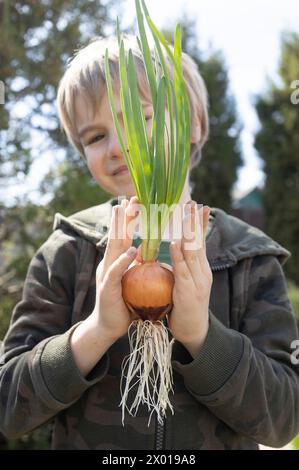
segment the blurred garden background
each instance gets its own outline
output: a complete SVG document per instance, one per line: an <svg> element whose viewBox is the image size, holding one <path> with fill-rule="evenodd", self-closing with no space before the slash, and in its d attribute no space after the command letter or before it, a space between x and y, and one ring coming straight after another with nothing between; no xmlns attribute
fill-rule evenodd
<svg viewBox="0 0 299 470"><path fill-rule="evenodd" d="M156 24L171 42L175 23L179 21L183 29L183 48L196 62L208 88L210 107L210 138L203 151L201 164L192 173L193 198L199 202L218 207L259 227L292 252L292 256L285 266L291 301L299 324L299 27L299 14L296 2L292 0L239 2L235 0L226 0L224 12L221 0L177 2L177 9L171 1L148 0L147 5ZM110 196L102 191L91 178L84 163L74 149L70 147L59 127L55 102L58 82L73 51L87 44L93 36L114 34L117 14L123 31L136 33L133 0L14 1L0 0L0 126L0 340L5 336L13 308L20 298L28 264L37 249L50 236L55 212L67 215L107 200ZM0 435L0 449L48 449L51 424L19 440L8 441ZM262 68L261 50L268 68ZM267 41L267 34L275 38L275 43Z"/></svg>

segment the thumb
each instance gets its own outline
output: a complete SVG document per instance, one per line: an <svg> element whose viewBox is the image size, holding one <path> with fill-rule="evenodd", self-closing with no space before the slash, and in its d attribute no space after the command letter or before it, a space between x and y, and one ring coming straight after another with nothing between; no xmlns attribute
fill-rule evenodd
<svg viewBox="0 0 299 470"><path fill-rule="evenodd" d="M164 268L169 270L169 271L173 272L173 267L171 265L164 263L160 263L159 262L160 266L164 267Z"/></svg>
<svg viewBox="0 0 299 470"><path fill-rule="evenodd" d="M111 287L116 287L120 283L123 276L125 272L129 266L132 262L136 255L137 249L132 245L126 252L121 254L117 260L110 266L105 276L107 281Z"/></svg>
<svg viewBox="0 0 299 470"><path fill-rule="evenodd" d="M136 256L133 260L133 261L129 267L130 268L134 266L134 265L141 264L142 262L141 249L141 245L139 245L139 247L137 249Z"/></svg>

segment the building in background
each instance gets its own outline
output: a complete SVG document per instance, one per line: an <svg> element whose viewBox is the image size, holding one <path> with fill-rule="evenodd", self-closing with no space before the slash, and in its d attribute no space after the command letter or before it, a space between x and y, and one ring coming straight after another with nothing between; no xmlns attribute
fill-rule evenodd
<svg viewBox="0 0 299 470"><path fill-rule="evenodd" d="M265 229L265 213L263 201L262 188L256 187L240 197L235 199L233 203L232 215L239 218L243 220L249 224L254 226L264 231Z"/></svg>

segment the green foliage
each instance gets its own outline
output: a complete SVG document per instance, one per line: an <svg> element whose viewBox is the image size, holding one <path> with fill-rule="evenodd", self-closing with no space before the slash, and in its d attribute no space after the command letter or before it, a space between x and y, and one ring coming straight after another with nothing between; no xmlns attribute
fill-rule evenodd
<svg viewBox="0 0 299 470"><path fill-rule="evenodd" d="M292 281L288 281L288 291L291 304L297 321L297 326L299 331L299 288ZM299 435L298 434L294 440L293 438L292 444L291 442L293 448L297 450L299 450Z"/></svg>
<svg viewBox="0 0 299 470"><path fill-rule="evenodd" d="M209 98L210 131L209 138L202 151L202 159L199 165L192 171L190 179L193 187L192 196L197 202L224 209L230 212L232 201L232 190L237 178L237 171L242 165L240 139L241 125L236 110L234 98L230 93L228 72L223 55L220 51L211 51L204 53L198 49L194 22L186 19L182 23L183 49L189 53L197 65L207 87Z"/></svg>
<svg viewBox="0 0 299 470"><path fill-rule="evenodd" d="M299 450L299 435L297 435L295 439L292 441L292 445L294 449Z"/></svg>
<svg viewBox="0 0 299 470"><path fill-rule="evenodd" d="M279 84L269 83L268 90L263 96L259 96L256 101L256 109L261 125L260 129L256 136L255 145L264 163L264 170L266 174L266 179L264 191L264 200L267 217L266 229L269 234L292 252L292 256L286 265L286 274L299 286L299 252L298 248L299 230L299 120L298 105L292 104L291 99L292 90L291 85L293 80L298 79L299 61L299 35L289 33L283 36L279 72Z"/></svg>
<svg viewBox="0 0 299 470"><path fill-rule="evenodd" d="M226 68L225 62L221 53L214 51L204 63L200 65L200 69L207 85L210 105L209 111L210 115L210 137L203 150L201 163L193 171L191 177L194 187L192 194L195 199L201 203L206 203L211 206L218 207L229 212L232 204L232 190L234 185L237 180L237 172L242 164L240 144L239 138L241 129L235 109L235 104L233 99L229 92L228 74Z"/></svg>
<svg viewBox="0 0 299 470"><path fill-rule="evenodd" d="M7 292L3 292L3 289L1 289L2 292L0 306L0 340L4 337L8 329L10 320L11 313L13 309L16 302L16 296Z"/></svg>
<svg viewBox="0 0 299 470"><path fill-rule="evenodd" d="M289 281L288 284L288 291L291 304L294 311L297 322L298 328L299 331L299 288L291 281Z"/></svg>
<svg viewBox="0 0 299 470"><path fill-rule="evenodd" d="M67 59L72 55L74 50L85 44L96 35L104 34L103 28L110 25L109 10L118 2L114 0L105 1L97 0L88 2L88 8L85 0L80 0L59 2L58 0L41 0L37 2L30 0L12 2L7 0L0 3L0 43L6 45L0 49L0 78L5 84L5 106L1 105L0 122L0 178L13 177L28 173L33 159L32 149L38 133L42 133L44 137L39 153L53 147L62 148L66 146L66 140L60 131L55 104L57 86L65 68ZM12 110L18 114L12 118Z"/></svg>
<svg viewBox="0 0 299 470"><path fill-rule="evenodd" d="M101 1L69 0L62 2L55 0L0 2L0 43L5 44L0 51L0 78L6 84L6 105L1 107L0 120L0 176L8 183L8 177L22 177L28 173L36 153L36 136L42 136L43 142L37 151L41 155L49 148L54 152L63 149L67 158L55 169L51 170L42 184L41 193L48 198L49 203L44 207L25 202L10 208L0 207L2 211L0 228L0 317L0 339L5 335L14 305L21 298L22 288L29 262L37 249L47 238L51 231L54 213L59 212L67 215L107 200L109 196L91 179L85 164L67 144L66 139L60 130L54 104L57 86L68 59L75 50L94 36L103 34L104 26L110 25L109 12L121 2L114 0ZM233 101L229 94L228 76L223 58L220 53L209 53L206 60L198 50L194 28L183 25L183 49L191 53L206 81L210 97L211 137L204 150L204 157L198 169L193 172L192 180L195 185L193 195L196 200L227 209L230 205L230 190L236 178L236 169L241 163L239 144L240 126L237 119ZM0 449L46 449L50 440L51 425L47 425L20 439L8 441L0 437ZM12 112L18 108L20 117L13 117ZM6 11L1 7L6 4Z"/></svg>
<svg viewBox="0 0 299 470"><path fill-rule="evenodd" d="M128 51L128 62L126 58L125 44L118 28L120 92L120 98L128 151L125 144L116 111L113 86L109 66L109 50L106 48L105 61L105 71L109 100L115 126L123 153L132 179L134 183L139 201L146 209L142 225L146 227L141 248L143 260L155 259L159 250L162 234L171 214L171 209L180 199L184 185L189 165L190 147L190 114L187 90L183 75L181 41L181 27L177 24L174 40L173 53L164 38L152 22L144 2L141 7L139 0L136 0L136 10L139 33L138 42L140 46L149 83L153 112L151 138L148 137L148 131L145 117L139 94L135 67L132 50ZM155 42L154 51L155 60L151 58L147 36L144 24L144 18L148 24ZM150 205L158 213L161 209L161 221L156 224L147 223ZM163 49L173 67L173 79L171 79ZM166 105L169 112L170 129L167 128L165 111ZM165 145L165 133L168 138L168 146ZM156 58L161 67L157 66Z"/></svg>
<svg viewBox="0 0 299 470"><path fill-rule="evenodd" d="M4 229L0 234L0 254L2 262L0 268L0 339L3 338L8 326L14 305L21 299L22 288L30 260L38 248L46 239L50 232L52 224L52 218L47 208L29 204L24 207L13 207L9 209L2 208L1 224Z"/></svg>
<svg viewBox="0 0 299 470"><path fill-rule="evenodd" d="M51 437L52 429L53 425L52 424L47 424L29 434L23 436L19 439L14 439L6 440L0 436L0 450L45 450L50 449Z"/></svg>
<svg viewBox="0 0 299 470"><path fill-rule="evenodd" d="M41 188L42 195L47 195L49 202L48 206L40 206L30 203L25 197L10 209L0 205L0 340L4 337L9 324L13 308L21 298L23 284L29 263L36 250L48 237L52 229L54 213L58 211L66 215L107 200L108 196L92 181L84 163L69 146L59 126L55 102L57 87L66 65L67 60L75 50L84 45L96 35L104 35L104 28L110 27L113 7L122 3L116 0L94 1L77 0L61 2L57 0L41 0L37 2L30 0L12 2L7 0L0 3L0 43L6 45L0 49L0 80L5 83L5 105L1 105L0 122L0 182L7 184L16 180L22 181L29 171L34 158L44 154L49 148L54 153L58 148L65 157L65 162L49 173ZM0 449L43 449L48 447L49 442L50 426L45 426L22 439L7 441L0 435ZM37 149L37 140L42 142Z"/></svg>
<svg viewBox="0 0 299 470"><path fill-rule="evenodd" d="M75 164L67 160L62 163L56 168L50 171L42 182L40 190L42 194L49 196L50 195L51 199L48 205L48 210L53 216L57 212L61 212L65 217L73 213L104 202L110 197L105 191L101 189L97 183L92 179L84 161L81 159Z"/></svg>

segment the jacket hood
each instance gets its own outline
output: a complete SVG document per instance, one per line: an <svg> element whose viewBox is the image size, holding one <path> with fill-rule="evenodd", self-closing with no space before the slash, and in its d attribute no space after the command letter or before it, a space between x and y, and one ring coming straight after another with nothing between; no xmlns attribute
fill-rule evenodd
<svg viewBox="0 0 299 470"><path fill-rule="evenodd" d="M210 225L206 241L207 257L212 268L230 267L234 265L239 261L243 259L260 255L275 255L283 265L290 256L290 252L260 230L229 214L218 208L211 208L210 219L209 223ZM96 246L99 250L106 246L112 213L112 207L118 203L117 198L113 198L105 203L95 206L66 217L58 213L55 216L53 229L55 230L59 228L73 231Z"/></svg>

